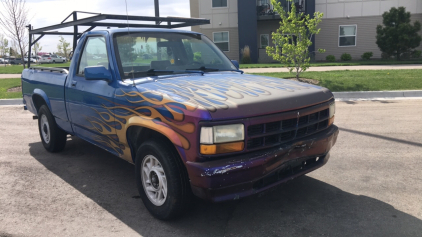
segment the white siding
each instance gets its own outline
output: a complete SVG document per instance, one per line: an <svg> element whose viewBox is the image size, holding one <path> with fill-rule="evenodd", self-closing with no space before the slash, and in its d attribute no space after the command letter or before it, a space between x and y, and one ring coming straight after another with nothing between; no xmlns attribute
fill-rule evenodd
<svg viewBox="0 0 422 237"><path fill-rule="evenodd" d="M324 14L324 18L345 18L349 17L372 16L379 16L393 7L399 7L401 6L406 7L406 10L413 14L417 14L422 13L422 0L316 0L316 11L323 12Z"/></svg>
<svg viewBox="0 0 422 237"><path fill-rule="evenodd" d="M198 0L199 8L199 17L202 18L210 19L211 24L207 25L201 25L200 28L203 29L227 28L239 27L237 22L238 16L238 11L237 0L227 0L228 6L226 7L212 8L212 0Z"/></svg>

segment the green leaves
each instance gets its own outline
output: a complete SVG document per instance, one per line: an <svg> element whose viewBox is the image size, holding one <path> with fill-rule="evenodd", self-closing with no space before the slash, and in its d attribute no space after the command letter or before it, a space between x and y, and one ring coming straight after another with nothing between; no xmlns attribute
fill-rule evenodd
<svg viewBox="0 0 422 237"><path fill-rule="evenodd" d="M394 7L389 10L391 11L383 13L383 25L378 25L376 29L377 33L376 42L378 46L382 52L388 55L395 55L398 61L403 54L409 54L411 50L419 46L422 39L418 33L421 29L421 24L416 20L412 26L410 19L411 15L404 7L394 8Z"/></svg>
<svg viewBox="0 0 422 237"><path fill-rule="evenodd" d="M296 69L296 78L299 80L300 73L307 70L310 65L310 55L309 48L312 44L312 37L320 32L318 25L321 21L324 13L316 12L312 18L309 14L297 13L295 4L290 0L291 8L290 12L286 12L279 1L275 0L271 0L276 12L280 15L281 20L280 23L280 27L276 32L272 33L272 39L276 47L267 46L266 50L267 54L275 60L280 62L286 65L290 72ZM322 49L319 49L318 52L326 52Z"/></svg>

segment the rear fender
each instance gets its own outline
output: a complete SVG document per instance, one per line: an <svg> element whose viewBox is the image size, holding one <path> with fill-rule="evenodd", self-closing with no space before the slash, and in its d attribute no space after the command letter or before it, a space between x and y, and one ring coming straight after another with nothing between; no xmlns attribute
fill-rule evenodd
<svg viewBox="0 0 422 237"><path fill-rule="evenodd" d="M34 105L34 109L35 108L37 109L37 113L38 115L38 111L39 107L35 104L34 98L35 96L39 96L43 99L45 103L48 107L51 112L52 110L50 100L49 101L48 97L44 91L40 89L34 89L34 91L32 97L32 101Z"/></svg>

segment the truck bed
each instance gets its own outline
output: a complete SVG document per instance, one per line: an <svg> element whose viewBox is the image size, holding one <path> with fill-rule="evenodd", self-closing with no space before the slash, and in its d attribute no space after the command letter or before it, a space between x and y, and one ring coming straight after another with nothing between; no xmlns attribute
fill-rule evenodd
<svg viewBox="0 0 422 237"><path fill-rule="evenodd" d="M24 70L21 77L23 98L28 110L36 114L38 112L35 105L37 102L37 97L43 98L46 102L53 115L58 119L65 121L68 121L65 106L64 96L65 90L65 84L68 73L68 68L59 68L37 67L33 67Z"/></svg>

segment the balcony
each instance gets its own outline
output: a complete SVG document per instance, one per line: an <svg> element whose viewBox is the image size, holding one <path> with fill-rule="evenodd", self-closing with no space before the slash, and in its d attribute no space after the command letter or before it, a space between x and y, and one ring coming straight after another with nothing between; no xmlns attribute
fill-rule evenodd
<svg viewBox="0 0 422 237"><path fill-rule="evenodd" d="M273 5L272 5L270 0L257 0L257 4L256 8L257 12L258 20L265 20L280 19L280 18L277 12L276 13ZM295 3L297 13L305 13L306 11L306 0L293 0L292 2L285 0L278 0L281 4L285 11L288 12L291 10L291 5Z"/></svg>

